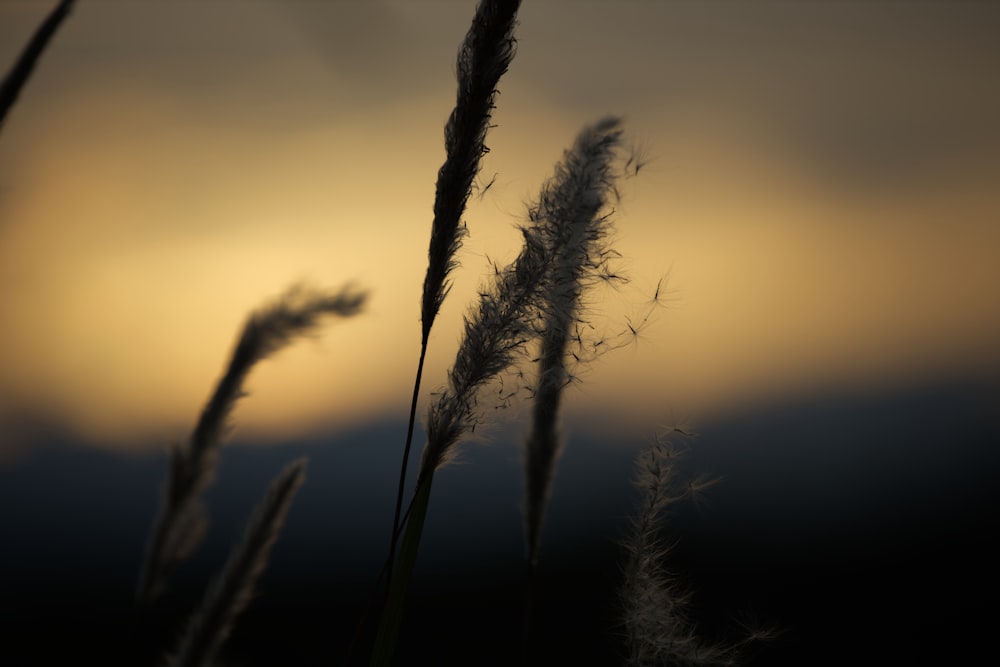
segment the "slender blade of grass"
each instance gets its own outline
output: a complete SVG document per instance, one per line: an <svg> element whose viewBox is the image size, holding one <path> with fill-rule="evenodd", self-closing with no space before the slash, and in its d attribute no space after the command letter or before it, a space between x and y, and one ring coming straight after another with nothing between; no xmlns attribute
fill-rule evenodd
<svg viewBox="0 0 1000 667"><path fill-rule="evenodd" d="M370 667L387 667L391 664L402 616L404 603L419 549L419 545L429 503L433 475L429 474L419 482L400 547L395 573L392 578L388 598L384 607L370 662Z"/></svg>
<svg viewBox="0 0 1000 667"><path fill-rule="evenodd" d="M72 8L75 0L62 0L40 25L19 57L0 85L0 128L2 128L4 120L33 71L35 66L57 30Z"/></svg>

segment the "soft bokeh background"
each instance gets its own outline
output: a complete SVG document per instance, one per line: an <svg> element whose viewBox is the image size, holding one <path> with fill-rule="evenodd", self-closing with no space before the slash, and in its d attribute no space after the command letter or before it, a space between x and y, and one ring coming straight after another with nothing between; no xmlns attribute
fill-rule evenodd
<svg viewBox="0 0 1000 667"><path fill-rule="evenodd" d="M525 2L517 56L503 81L481 179L494 185L470 201L462 266L431 340L424 396L442 383L459 336L461 316L493 259L514 256L526 205L580 127L608 113L621 113L647 165L623 186L617 244L633 282L594 301L595 318L613 335L645 317L658 282L667 273L665 300L634 343L591 366L565 406L570 448L555 492L551 541L572 564L592 541L613 539L628 505L628 463L635 449L666 424L685 423L704 433L692 452L698 468L729 476L710 506L681 525L731 556L690 556L709 586L725 571L757 571L731 555L751 553L788 587L831 574L815 571L823 561L869 594L899 560L926 565L978 553L996 513L996 417L1000 403L1000 124L1000 6L991 3ZM453 59L472 12L472 2L101 2L81 2L56 37L0 134L0 487L7 510L9 573L53 573L37 565L54 537L36 526L58 524L81 494L106 509L78 510L97 522L136 499L116 557L106 543L94 560L120 557L125 571L135 563L155 505L165 443L182 439L219 372L245 313L296 280L332 287L350 280L373 291L367 314L332 326L257 368L237 414L230 476L220 476L219 512L236 526L267 478L291 456L307 451L315 461L299 510L358 545L347 559L368 578L381 551L389 499L419 342L419 300L444 123L454 101ZM497 548L517 560L517 427L502 413L495 444L451 476L457 503L484 503L468 527L440 501L441 540L426 539L428 566L448 572ZM0 4L0 63L11 63L51 3L6 1ZM814 664L833 642L818 629L788 641ZM297 543L293 513L288 554L316 553L316 523ZM918 623L889 610L871 619L919 635ZM976 574L967 583L931 586L950 600L982 584ZM769 612L787 626L812 592ZM356 485L331 500L334 476L346 465ZM258 484L237 499L236 480L249 478L260 468ZM323 513L332 503L349 506L339 524ZM455 552L454 533L486 547ZM487 537L511 520L502 549ZM829 632L840 606L827 599ZM949 629L969 627L971 610ZM887 609L906 598L893 588ZM288 569L308 570L289 554Z"/></svg>

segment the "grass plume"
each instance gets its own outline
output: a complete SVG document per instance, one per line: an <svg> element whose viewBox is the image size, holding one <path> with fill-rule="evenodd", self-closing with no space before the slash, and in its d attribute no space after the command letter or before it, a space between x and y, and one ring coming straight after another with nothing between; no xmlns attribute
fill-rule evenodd
<svg viewBox="0 0 1000 667"><path fill-rule="evenodd" d="M201 541L207 526L206 512L200 496L213 480L220 446L235 404L244 395L243 384L254 365L289 344L297 337L313 331L323 316L348 317L359 313L367 298L367 293L347 286L332 294L296 285L286 291L280 298L251 313L244 325L225 371L203 409L186 447L174 447L171 452L170 467L159 516L154 526L138 588L137 598L140 603L149 603L161 593L171 570L191 555Z"/></svg>
<svg viewBox="0 0 1000 667"><path fill-rule="evenodd" d="M422 305L422 338L426 341L438 311L449 290L448 275L457 266L454 257L464 235L461 220L482 157L488 150L485 141L500 77L506 72L514 56L516 43L513 34L520 0L482 0L477 7L471 26L460 48L456 67L458 87L456 104L445 126L446 159L438 173L427 273L424 281Z"/></svg>
<svg viewBox="0 0 1000 667"><path fill-rule="evenodd" d="M606 266L611 253L606 246L611 214L607 210L609 200L614 196L616 175L613 168L620 147L622 132L620 118L608 117L580 131L571 150L566 151L552 178L542 186L538 202L529 209L529 217L546 243L551 260L542 291L540 345L537 376L534 392L532 429L525 446L525 534L527 558L533 568L536 563L545 509L561 444L557 428L557 418L563 389L569 381L567 350L574 327L579 325L582 291L600 276L611 275Z"/></svg>
<svg viewBox="0 0 1000 667"><path fill-rule="evenodd" d="M535 322L547 268L550 263L549 250L536 228L529 226L522 229L524 244L519 256L508 266L495 269L493 284L481 289L478 304L465 319L463 337L453 365L448 374L448 384L429 408L427 420L427 438L420 469L420 478L426 478L454 458L454 446L463 436L472 431L480 419L478 396L484 386L512 366L536 335Z"/></svg>
<svg viewBox="0 0 1000 667"><path fill-rule="evenodd" d="M254 511L242 541L232 552L218 580L213 584L184 634L177 652L169 662L169 667L208 667L229 635L237 617L250 603L257 582L265 569L271 549L277 540L294 497L304 480L306 459L298 459L287 466L271 483L264 498Z"/></svg>
<svg viewBox="0 0 1000 667"><path fill-rule="evenodd" d="M737 664L740 655L741 644L710 643L699 635L689 613L691 593L664 565L670 550L661 537L661 527L671 507L678 503L692 498L713 484L715 480L680 481L678 463L681 452L669 439L668 434L662 436L638 457L635 485L642 493L637 513L631 519L630 529L624 544L627 555L620 592L626 641L629 653L626 664L630 667L649 667L663 665L704 666ZM670 433L683 433L676 428Z"/></svg>

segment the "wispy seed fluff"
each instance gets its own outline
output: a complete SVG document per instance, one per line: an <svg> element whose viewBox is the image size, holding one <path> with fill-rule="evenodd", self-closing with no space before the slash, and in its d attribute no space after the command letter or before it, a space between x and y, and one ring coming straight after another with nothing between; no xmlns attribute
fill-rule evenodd
<svg viewBox="0 0 1000 667"><path fill-rule="evenodd" d="M620 593L624 626L629 655L627 663L630 667L650 667L664 665L735 665L740 655L740 644L711 643L699 636L689 616L691 594L677 577L669 572L664 562L670 550L661 537L661 528L670 507L678 502L689 499L712 484L713 480L684 483L679 481L678 461L680 451L662 435L653 446L641 453L637 461L635 484L641 493L638 510L631 518L630 530L624 542L627 555Z"/></svg>
<svg viewBox="0 0 1000 667"><path fill-rule="evenodd" d="M455 445L479 421L478 397L480 389L515 363L532 341L541 337L543 349L534 432L538 444L531 447L529 480L530 497L544 499L556 451L555 420L560 393L567 376L564 359L566 343L577 316L582 289L606 272L609 253L603 242L609 232L608 201L615 194L613 164L621 139L620 121L612 116L584 129L542 189L538 204L529 210L529 224L523 227L524 247L514 263L495 272L493 284L481 290L478 306L466 317L463 338L446 386L430 408L427 421L427 441L421 466L421 478L453 459ZM530 500L528 505L540 511L544 503ZM531 521L541 525L540 513Z"/></svg>
<svg viewBox="0 0 1000 667"><path fill-rule="evenodd" d="M537 204L529 208L529 218L541 236L551 256L542 291L539 323L540 349L534 399L532 429L525 446L525 536L528 561L533 565L537 562L542 524L561 443L557 428L557 417L563 389L569 382L567 359L571 335L579 325L582 291L599 277L612 275L606 266L611 253L606 244L610 229L609 201L616 195L615 181L618 175L614 167L619 154L622 132L620 118L608 117L580 131L573 146L556 166L554 176L542 186Z"/></svg>
<svg viewBox="0 0 1000 667"><path fill-rule="evenodd" d="M548 251L536 227L522 228L524 245L518 257L508 266L496 269L492 284L481 290L478 305L465 317L464 334L453 367L449 370L447 386L430 406L427 422L427 439L420 470L420 479L428 478L437 469L453 458L455 444L476 425L479 419L477 400L480 390L493 379L512 366L535 335L533 323L549 259Z"/></svg>

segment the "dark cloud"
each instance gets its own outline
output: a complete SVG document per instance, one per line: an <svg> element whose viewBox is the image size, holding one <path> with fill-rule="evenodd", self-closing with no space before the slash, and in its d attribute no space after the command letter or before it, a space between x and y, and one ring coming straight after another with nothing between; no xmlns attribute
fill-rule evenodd
<svg viewBox="0 0 1000 667"><path fill-rule="evenodd" d="M976 113L942 113L924 108L898 109L887 107L875 113L858 113L854 110L826 117L801 115L778 128L772 128L794 160L810 169L815 177L830 184L856 190L891 192L905 192L929 186L945 186L983 176L985 172L997 173L1000 168L1000 134L994 123Z"/></svg>
<svg viewBox="0 0 1000 667"><path fill-rule="evenodd" d="M474 4L447 3L441 4L414 3L410 6L374 1L325 3L319 2L274 4L274 11L300 35L303 43L320 56L352 94L352 104L366 106L398 102L438 84L452 87L455 58L473 12Z"/></svg>
<svg viewBox="0 0 1000 667"><path fill-rule="evenodd" d="M521 56L537 61L517 72L523 84L567 111L601 112L620 109L633 114L656 108L656 116L666 127L706 108L712 112L711 122L736 122L765 140L772 150L833 187L898 190L975 178L1000 167L1000 89L995 74L1000 64L1000 6L981 3L711 3L620 3L612 9L602 3L587 3L575 9L572 26L556 19L568 9L564 3L547 4L532 21L524 19Z"/></svg>
<svg viewBox="0 0 1000 667"><path fill-rule="evenodd" d="M56 107L68 92L80 91L92 94L105 84L157 91L181 105L197 106L198 113L262 118L291 112L297 121L308 122L329 118L330 110L321 101L333 102L341 113L361 112L376 103L412 94L423 87L427 38L414 40L414 28L382 2L305 2L259 3L201 2L179 11L173 3L145 2L88 3L77 8L46 58L44 73L32 82L32 96L37 103ZM0 31L14 41L27 39L35 23L24 11L11 15L18 24ZM446 56L434 59L446 77L464 27L449 36Z"/></svg>

